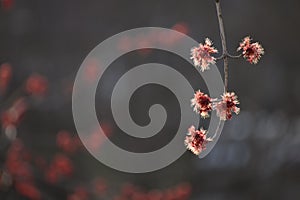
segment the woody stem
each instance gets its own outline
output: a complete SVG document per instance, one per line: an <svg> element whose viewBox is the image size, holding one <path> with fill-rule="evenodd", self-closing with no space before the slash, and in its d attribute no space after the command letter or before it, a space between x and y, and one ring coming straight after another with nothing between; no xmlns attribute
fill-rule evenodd
<svg viewBox="0 0 300 200"><path fill-rule="evenodd" d="M226 41L226 37L225 35L224 24L221 9L220 0L215 0L217 13L218 20L219 24L220 34L222 45L223 53L224 67L224 92L227 92L228 88L228 55Z"/></svg>

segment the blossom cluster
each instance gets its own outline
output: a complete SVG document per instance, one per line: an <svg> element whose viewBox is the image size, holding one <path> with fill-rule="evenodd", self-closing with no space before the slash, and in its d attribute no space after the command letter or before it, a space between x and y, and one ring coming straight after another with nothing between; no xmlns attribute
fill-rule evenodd
<svg viewBox="0 0 300 200"><path fill-rule="evenodd" d="M238 51L242 50L242 54L245 59L250 63L253 64L257 64L259 60L264 53L264 49L263 48L258 42L252 43L251 42L252 39L248 36L249 37L245 37L240 44L237 50Z"/></svg>
<svg viewBox="0 0 300 200"><path fill-rule="evenodd" d="M205 118L209 117L209 113L212 109L212 100L208 95L203 93L199 90L194 94L194 98L191 101L191 105L194 106L194 111L200 114L201 116L201 117Z"/></svg>
<svg viewBox="0 0 300 200"><path fill-rule="evenodd" d="M202 128L200 130L196 130L194 126L192 126L188 129L188 133L185 140L185 144L189 150L193 152L194 154L198 155L206 148L206 144L212 139L206 137L207 131Z"/></svg>
<svg viewBox="0 0 300 200"><path fill-rule="evenodd" d="M193 106L195 112L199 114L203 118L207 118L212 110L216 110L216 113L219 118L224 121L232 119L232 113L239 114L240 108L236 106L238 106L239 102L237 97L234 92L227 92L222 95L220 99L216 98L212 98L208 95L199 90L195 92L194 96L191 100L191 106ZM202 128L200 130L196 130L194 126L191 126L188 130L188 132L184 142L188 150L192 151L194 154L198 155L205 149L208 142L213 141L213 138L207 138L207 131Z"/></svg>
<svg viewBox="0 0 300 200"><path fill-rule="evenodd" d="M193 59L194 65L198 67L201 67L201 71L208 70L210 64L215 64L216 58L212 56L211 55L211 54L216 53L218 53L218 50L213 47L212 44L213 44L211 40L208 38L206 38L204 44L200 43L198 47L195 47L191 49L191 59Z"/></svg>
<svg viewBox="0 0 300 200"><path fill-rule="evenodd" d="M232 113L239 114L240 110L240 108L236 106L239 104L237 97L234 92L226 92L228 93L224 93L221 97L223 98L219 102L215 104L215 108L217 112L217 116L220 117L221 120L227 120L232 118Z"/></svg>
<svg viewBox="0 0 300 200"><path fill-rule="evenodd" d="M202 118L207 118L212 110L216 110L217 114L217 115L220 119L221 120L228 120L232 118L232 113L239 114L240 109L236 106L239 104L238 98L234 92L227 92L222 95L220 99L213 99L206 94L201 92L199 89L194 95L194 98L191 99L191 106L193 106L195 112L199 113Z"/></svg>
<svg viewBox="0 0 300 200"><path fill-rule="evenodd" d="M212 41L208 38L206 38L204 44L200 43L198 47L193 47L191 50L191 58L193 61L195 67L199 67L202 72L210 69L209 65L217 63L216 62L217 58L211 55L219 52L218 51L215 47L212 46ZM242 40L242 41L237 49L237 51L242 51L242 55L249 63L253 64L257 64L262 55L264 55L264 49L258 42L252 43L252 39L248 36ZM229 56L227 55L222 55L225 56Z"/></svg>
<svg viewBox="0 0 300 200"><path fill-rule="evenodd" d="M223 121L230 120L232 117L232 113L239 114L240 110L239 106L239 101L237 95L233 92L228 92L226 87L224 92L221 96L221 98L212 98L207 94L204 93L199 90L195 92L194 96L191 100L191 105L193 108L193 110L203 118L208 118L214 109L219 119ZM217 58L213 57L212 54L218 53L218 50L212 46L212 41L206 37L204 44L200 43L198 47L193 47L191 50L191 58L193 61L195 67L200 67L200 71L204 71L210 69L209 65L216 63ZM208 142L213 141L214 136L210 138L207 135L208 132L202 128L197 131L193 125L189 128L184 142L187 149L194 153L194 154L198 155L205 149ZM242 51L242 54L239 56L231 56L225 51L221 57L221 58L228 57L235 57L235 58L243 56L249 63L253 64L257 64L259 60L264 53L264 49L258 42L252 43L252 39L249 37L245 37L242 41L236 51Z"/></svg>

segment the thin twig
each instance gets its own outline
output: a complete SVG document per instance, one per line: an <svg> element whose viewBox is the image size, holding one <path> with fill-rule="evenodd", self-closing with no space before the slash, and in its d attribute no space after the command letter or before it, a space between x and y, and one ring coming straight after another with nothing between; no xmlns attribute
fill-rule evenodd
<svg viewBox="0 0 300 200"><path fill-rule="evenodd" d="M218 20L219 24L220 34L222 45L223 52L224 64L224 92L227 92L228 88L228 56L226 43L226 39L223 20L221 9L220 0L215 0L217 13Z"/></svg>
<svg viewBox="0 0 300 200"><path fill-rule="evenodd" d="M225 57L223 53L221 56L216 58L217 61L224 59L224 58Z"/></svg>
<svg viewBox="0 0 300 200"><path fill-rule="evenodd" d="M216 58L217 61L221 60L225 58L227 56L228 58L237 59L243 56L241 55L243 54L236 55L232 55L228 53L226 54L228 55L226 55L222 54L221 56Z"/></svg>
<svg viewBox="0 0 300 200"><path fill-rule="evenodd" d="M219 24L220 34L222 45L223 53L222 51L222 56L219 58L216 59L223 59L224 61L224 92L226 93L228 89L228 59L229 57L233 58L235 56L229 56L228 51L227 53L226 39L223 20L221 9L220 0L215 0L217 13L218 20ZM219 119L219 122L216 130L211 140L214 140L217 136L220 130L222 122L223 121Z"/></svg>
<svg viewBox="0 0 300 200"><path fill-rule="evenodd" d="M241 57L242 55L243 54L235 55L230 55L228 52L227 56L230 58L237 59Z"/></svg>

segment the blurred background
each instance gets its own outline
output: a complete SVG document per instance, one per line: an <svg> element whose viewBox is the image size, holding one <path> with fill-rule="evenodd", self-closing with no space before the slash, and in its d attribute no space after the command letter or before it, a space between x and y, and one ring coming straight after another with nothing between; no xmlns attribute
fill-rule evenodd
<svg viewBox="0 0 300 200"><path fill-rule="evenodd" d="M226 123L219 141L210 154L203 159L199 159L190 152L186 152L180 159L164 169L154 172L142 174L128 174L108 168L92 157L85 149L77 136L72 116L72 88L76 73L87 54L97 45L108 37L128 29L150 26L170 28L185 33L201 43L206 36L212 39L217 49L221 50L221 45L214 1L210 0L173 1L167 0L163 1L71 0L60 1L0 0L0 101L1 123L0 154L0 200L21 199L59 199L78 200L101 199L152 199L176 200L193 199L298 199L300 195L300 87L298 49L300 30L300 4L298 0L277 1L265 0L230 0L222 1L222 5L229 52L234 54L242 38L249 35L264 46L266 53L257 65L251 65L242 59L230 60L229 79L229 88L237 93L241 102L241 113ZM166 125L157 138L146 142L136 141L120 132L113 120L108 102L111 94L110 88L123 73L138 64L157 62L176 67L188 78L195 89L206 88L200 78L196 76L191 66L174 55L166 52L146 49L128 53L114 62L106 73L109 79L100 80L96 100L97 113L104 116L100 122L112 141L126 149L137 152L142 152L159 148L170 141L177 128L178 120L177 116ZM150 85L141 88L132 98L134 105L132 115L138 124L145 125L148 119L144 107L153 104L153 100L162 103L167 109L177 111L176 98L165 88ZM91 139L91 145L96 148L102 144L96 133ZM87 79L93 80L94 69L87 72ZM217 65L222 72L222 62Z"/></svg>

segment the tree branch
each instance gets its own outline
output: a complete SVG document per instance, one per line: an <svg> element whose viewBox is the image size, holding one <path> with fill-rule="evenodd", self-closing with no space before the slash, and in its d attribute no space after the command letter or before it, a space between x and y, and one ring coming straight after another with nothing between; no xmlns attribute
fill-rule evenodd
<svg viewBox="0 0 300 200"><path fill-rule="evenodd" d="M227 50L226 39L223 20L221 9L220 0L215 0L217 13L218 20L219 24L220 34L222 45L223 53L222 57L224 60L224 86L225 84L224 92L227 92L228 88L228 54Z"/></svg>

